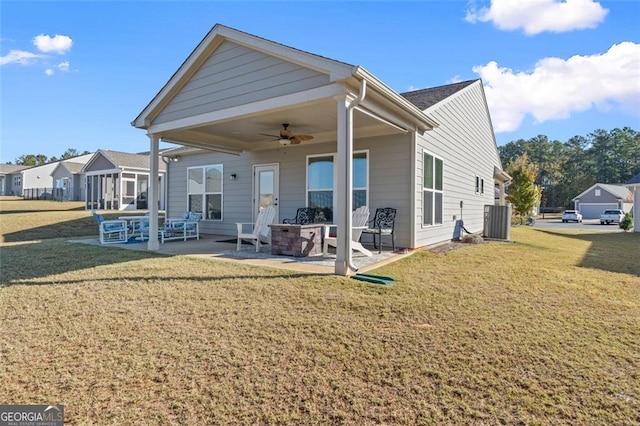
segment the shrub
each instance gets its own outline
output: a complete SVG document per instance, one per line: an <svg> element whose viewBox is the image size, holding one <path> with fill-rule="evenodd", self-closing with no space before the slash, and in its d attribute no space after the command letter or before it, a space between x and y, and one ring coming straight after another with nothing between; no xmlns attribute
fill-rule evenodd
<svg viewBox="0 0 640 426"><path fill-rule="evenodd" d="M626 232L633 228L633 215L629 212L627 212L622 220L620 221L619 226L622 229Z"/></svg>

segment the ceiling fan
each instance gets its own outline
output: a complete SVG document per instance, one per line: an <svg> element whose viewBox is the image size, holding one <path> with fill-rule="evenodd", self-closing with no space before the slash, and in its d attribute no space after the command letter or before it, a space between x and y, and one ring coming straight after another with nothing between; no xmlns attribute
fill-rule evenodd
<svg viewBox="0 0 640 426"><path fill-rule="evenodd" d="M261 134L259 135L268 136L275 138L274 140L278 140L280 144L285 146L291 144L299 144L303 141L305 141L313 139L313 136L309 135L295 135L288 129L289 123L282 123L283 129L280 130L280 135L275 135L259 133Z"/></svg>

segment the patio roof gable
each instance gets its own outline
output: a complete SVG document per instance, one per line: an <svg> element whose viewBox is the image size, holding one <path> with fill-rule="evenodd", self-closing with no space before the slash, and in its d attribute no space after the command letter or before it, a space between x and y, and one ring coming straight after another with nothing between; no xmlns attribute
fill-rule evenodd
<svg viewBox="0 0 640 426"><path fill-rule="evenodd" d="M246 62L246 71L251 72L251 63L258 67L280 66L283 73L299 72L303 74L300 78L306 80L315 78L318 86L324 76L325 84L349 78L353 75L354 66L290 47L234 29L222 25L216 24L203 40L198 45L153 99L131 124L139 128L148 128L175 98L191 89L185 86L192 84L196 89L197 83L192 83L199 72L201 77L211 76L213 71L224 70L224 61L229 60L229 56L238 55ZM207 73L204 69L216 65L220 68ZM215 83L215 76L213 82L202 81L199 83ZM242 84L240 75L238 82ZM177 99L185 103L185 99Z"/></svg>

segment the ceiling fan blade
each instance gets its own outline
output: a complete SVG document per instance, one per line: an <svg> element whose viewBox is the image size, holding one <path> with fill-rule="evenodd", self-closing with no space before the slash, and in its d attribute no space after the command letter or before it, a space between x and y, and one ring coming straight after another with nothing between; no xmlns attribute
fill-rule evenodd
<svg viewBox="0 0 640 426"><path fill-rule="evenodd" d="M281 131L280 129L280 137L285 138L290 138L293 136L292 132L286 129L282 129Z"/></svg>
<svg viewBox="0 0 640 426"><path fill-rule="evenodd" d="M260 135L264 136L268 136L276 139L280 139L280 136L278 135L267 134L261 133L257 133Z"/></svg>
<svg viewBox="0 0 640 426"><path fill-rule="evenodd" d="M313 136L309 135L295 135L294 137L300 141L307 141L313 139Z"/></svg>
<svg viewBox="0 0 640 426"><path fill-rule="evenodd" d="M291 144L293 145L300 144L301 140L296 136L292 136L294 137L289 138Z"/></svg>

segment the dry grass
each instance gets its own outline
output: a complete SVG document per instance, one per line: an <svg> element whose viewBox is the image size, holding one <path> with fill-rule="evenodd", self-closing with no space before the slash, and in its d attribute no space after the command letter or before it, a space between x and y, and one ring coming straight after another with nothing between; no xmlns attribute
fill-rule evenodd
<svg viewBox="0 0 640 426"><path fill-rule="evenodd" d="M421 252L376 272L396 278L394 286L382 287L332 276L314 276L178 256L168 257L148 253L69 243L61 239L2 246L2 278L0 282L0 321L3 337L0 341L0 400L4 403L63 403L68 424L318 424L636 424L640 422L640 266L637 260L638 234L551 234L520 226L512 232L516 243L489 243L472 245L444 254Z"/></svg>

